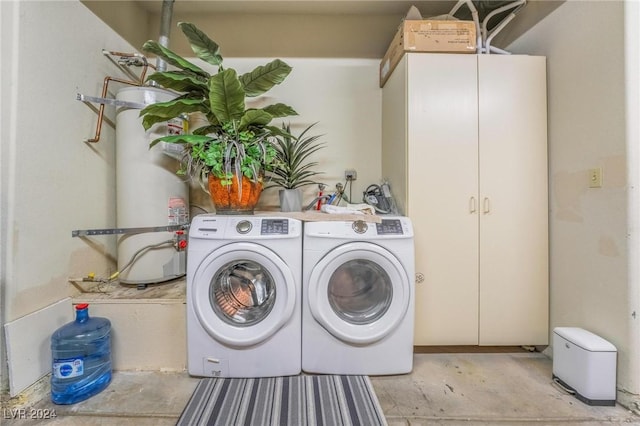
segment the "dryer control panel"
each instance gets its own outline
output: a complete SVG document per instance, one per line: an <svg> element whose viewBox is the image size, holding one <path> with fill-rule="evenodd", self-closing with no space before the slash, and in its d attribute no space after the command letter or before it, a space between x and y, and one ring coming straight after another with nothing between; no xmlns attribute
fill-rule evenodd
<svg viewBox="0 0 640 426"><path fill-rule="evenodd" d="M322 221L309 221L305 222L304 231L304 235L319 238L350 240L369 240L382 239L386 240L407 239L413 238L413 230L411 222L409 218L400 216L382 217L377 224L375 221L367 222L361 219L353 221L332 220Z"/></svg>

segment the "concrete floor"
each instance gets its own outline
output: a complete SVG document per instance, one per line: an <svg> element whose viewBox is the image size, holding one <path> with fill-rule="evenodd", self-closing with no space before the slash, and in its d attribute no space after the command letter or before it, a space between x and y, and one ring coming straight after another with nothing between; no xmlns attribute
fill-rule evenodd
<svg viewBox="0 0 640 426"><path fill-rule="evenodd" d="M551 378L552 361L541 353L458 353L416 354L413 374L398 376L372 377L372 382L381 405L390 426L411 425L563 425L640 425L640 417L618 405L614 407L595 407L584 404L553 385ZM55 410L56 418L44 421L14 418L20 413L4 408L1 424L6 425L80 425L84 426L113 425L123 426L134 425L174 425L199 380L184 373L139 372L116 372L112 382L107 389L89 400L70 406L54 406L45 397L42 401L22 404L27 418L32 414L43 416Z"/></svg>

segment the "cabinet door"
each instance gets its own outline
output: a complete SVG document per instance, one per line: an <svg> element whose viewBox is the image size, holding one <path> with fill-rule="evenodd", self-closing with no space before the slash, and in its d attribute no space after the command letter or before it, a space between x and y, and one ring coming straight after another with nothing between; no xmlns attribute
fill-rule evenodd
<svg viewBox="0 0 640 426"><path fill-rule="evenodd" d="M478 345L478 152L477 137L478 115L476 55L411 53L407 55L407 144L408 184L407 213L414 223L416 259L416 273L424 275L424 282L416 284L416 310L415 345Z"/></svg>
<svg viewBox="0 0 640 426"><path fill-rule="evenodd" d="M480 55L478 59L479 69L479 137L481 218L480 223L480 282L479 343L483 345L542 345L548 343L548 206L546 119L546 66L544 57L496 55Z"/></svg>

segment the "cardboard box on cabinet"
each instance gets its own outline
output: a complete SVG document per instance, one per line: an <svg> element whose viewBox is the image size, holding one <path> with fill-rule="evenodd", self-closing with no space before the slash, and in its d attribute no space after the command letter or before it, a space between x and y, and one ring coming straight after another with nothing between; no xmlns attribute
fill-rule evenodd
<svg viewBox="0 0 640 426"><path fill-rule="evenodd" d="M380 87L382 87L406 51L407 52L469 53L476 53L476 29L474 21L450 20L424 20L415 6L412 6L407 15L399 27L380 64Z"/></svg>

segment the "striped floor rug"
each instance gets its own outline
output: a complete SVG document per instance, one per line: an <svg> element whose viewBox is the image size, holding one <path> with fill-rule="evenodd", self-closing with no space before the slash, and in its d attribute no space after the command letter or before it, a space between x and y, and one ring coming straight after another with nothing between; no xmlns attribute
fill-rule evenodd
<svg viewBox="0 0 640 426"><path fill-rule="evenodd" d="M287 377L246 379L234 378L209 378L201 379L177 422L179 426L193 425L256 426L283 425L300 426L332 426L349 425L374 426L387 424L368 376L310 375L300 375Z"/></svg>

